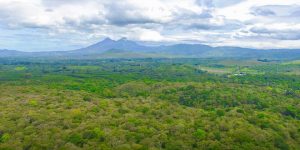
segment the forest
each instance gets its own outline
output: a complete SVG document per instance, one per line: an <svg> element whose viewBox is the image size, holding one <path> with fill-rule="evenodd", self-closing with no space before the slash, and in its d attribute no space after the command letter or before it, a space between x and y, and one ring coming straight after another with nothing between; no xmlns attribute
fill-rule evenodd
<svg viewBox="0 0 300 150"><path fill-rule="evenodd" d="M195 149L224 150L262 150L266 149L279 150L300 150L300 60L237 59L203 58L157 58L123 59L90 59L80 60L76 59L0 58L0 149L7 150L24 149L43 150L62 149L60 150L93 149L106 150L110 149L123 150L191 150Z"/></svg>

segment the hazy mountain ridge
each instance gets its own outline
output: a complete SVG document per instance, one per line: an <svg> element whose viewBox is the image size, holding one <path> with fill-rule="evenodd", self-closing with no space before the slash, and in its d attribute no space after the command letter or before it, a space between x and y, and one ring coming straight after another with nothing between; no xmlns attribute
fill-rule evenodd
<svg viewBox="0 0 300 150"><path fill-rule="evenodd" d="M146 57L176 57L199 58L229 57L256 58L268 58L287 59L300 58L300 49L279 49L263 50L246 48L223 46L225 47L212 47L207 45L197 44L179 44L164 46L166 45L156 46L147 46L128 40L125 38L116 41L109 38L107 38L102 41L87 47L75 50L67 51L40 52L24 52L13 50L0 50L0 57L71 57L69 58L78 57L85 57L108 58L132 58L139 57L137 58Z"/></svg>

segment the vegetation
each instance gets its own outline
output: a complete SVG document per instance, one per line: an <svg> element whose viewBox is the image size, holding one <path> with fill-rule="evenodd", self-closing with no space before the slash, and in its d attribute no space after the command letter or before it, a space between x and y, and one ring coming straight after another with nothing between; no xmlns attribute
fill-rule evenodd
<svg viewBox="0 0 300 150"><path fill-rule="evenodd" d="M88 60L17 59L0 59L0 149L118 149L122 150L131 149L141 150L148 149L167 149L171 150L192 149L272 149L293 150L300 149L300 66L297 60L289 61L250 60L204 59L113 59Z"/></svg>

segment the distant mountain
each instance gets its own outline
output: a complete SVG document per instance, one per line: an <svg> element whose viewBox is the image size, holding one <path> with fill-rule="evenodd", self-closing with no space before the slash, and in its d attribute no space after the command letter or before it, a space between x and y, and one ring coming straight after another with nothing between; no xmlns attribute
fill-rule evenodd
<svg viewBox="0 0 300 150"><path fill-rule="evenodd" d="M93 45L81 49L70 51L71 54L82 54L86 55L93 54L101 54L109 50L113 49L126 50L133 51L137 51L141 52L150 49L146 46L144 46L140 45L133 41L128 40L125 38L123 38L117 41L115 41L109 38L107 38L102 41Z"/></svg>
<svg viewBox="0 0 300 150"><path fill-rule="evenodd" d="M235 47L213 47L205 45L199 44L179 44L164 46L166 45L158 46L148 46L136 43L136 42L128 40L125 38L118 40L114 40L107 38L100 42L87 47L75 50L67 51L45 52L26 52L7 50L0 50L0 57L47 57L70 58L126 58L161 57L175 57L198 58L261 58L284 59L293 59L300 58L300 49L284 49L264 50L254 49Z"/></svg>
<svg viewBox="0 0 300 150"><path fill-rule="evenodd" d="M5 50L0 50L0 58L7 57L52 57L63 56L67 56L66 53L66 52L53 51L49 52L26 52L14 50L9 50L3 49Z"/></svg>
<svg viewBox="0 0 300 150"><path fill-rule="evenodd" d="M23 52L15 50L11 50L3 49L4 50L0 50L0 57L14 57L25 56L28 54L25 52Z"/></svg>

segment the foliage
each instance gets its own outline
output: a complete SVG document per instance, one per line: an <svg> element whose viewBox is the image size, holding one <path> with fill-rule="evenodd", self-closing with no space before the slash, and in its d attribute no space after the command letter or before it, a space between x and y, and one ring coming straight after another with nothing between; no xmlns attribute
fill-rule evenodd
<svg viewBox="0 0 300 150"><path fill-rule="evenodd" d="M46 60L27 59L21 60L7 59L0 59L0 149L135 149L139 150L146 149L276 149L300 149L300 79L297 73L300 65L293 63L256 62L250 60L177 59L115 59L93 60ZM240 70L248 71L246 75L236 77L237 70L235 69L237 64L241 65ZM219 69L223 71L215 71Z"/></svg>

